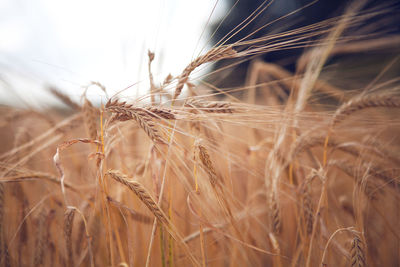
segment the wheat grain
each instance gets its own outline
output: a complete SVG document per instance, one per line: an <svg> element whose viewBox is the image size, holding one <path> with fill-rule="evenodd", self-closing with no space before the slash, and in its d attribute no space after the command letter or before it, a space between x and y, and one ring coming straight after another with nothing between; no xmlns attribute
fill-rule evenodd
<svg viewBox="0 0 400 267"><path fill-rule="evenodd" d="M46 227L48 227L45 223L47 214L46 214L45 210L42 209L38 217L37 225L38 225L37 229L38 229L36 236L36 243L34 256L34 260L33 262L34 266L38 266L43 265L44 261L43 262L44 255L45 245L45 231Z"/></svg>

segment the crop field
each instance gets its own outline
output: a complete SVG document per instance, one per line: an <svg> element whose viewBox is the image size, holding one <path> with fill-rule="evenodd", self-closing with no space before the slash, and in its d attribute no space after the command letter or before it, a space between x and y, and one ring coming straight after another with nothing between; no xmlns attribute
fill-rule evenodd
<svg viewBox="0 0 400 267"><path fill-rule="evenodd" d="M364 6L357 1L344 8L343 14L313 24L256 37L251 36L231 43L227 40L260 13L256 12L207 51L202 52L179 73L173 73L159 81L153 77L152 66L160 57L149 50L143 69L148 72L148 92L136 98L110 93L101 81L91 82L83 88L80 102L56 87L42 88L57 99L59 106L45 110L0 106L0 266L275 266L400 266L400 35L386 31L379 23L390 18L390 6ZM294 61L295 71L259 58L273 51L299 49L303 52ZM235 77L241 62L247 62L246 75L240 86L226 87L223 81ZM88 90L106 96L108 102L96 103L86 96ZM209 66L207 74L200 71ZM268 5L266 0L259 10Z"/></svg>

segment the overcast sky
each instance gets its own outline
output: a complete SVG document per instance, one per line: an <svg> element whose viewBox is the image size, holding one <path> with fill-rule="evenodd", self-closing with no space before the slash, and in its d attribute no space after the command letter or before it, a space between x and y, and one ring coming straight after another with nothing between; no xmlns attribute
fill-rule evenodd
<svg viewBox="0 0 400 267"><path fill-rule="evenodd" d="M147 71L147 49L153 50L156 55L153 68L156 81L161 82L168 73L176 75L200 52L209 36L207 31L199 43L199 38L216 1L202 0L160 0L154 1L134 0L116 0L112 1L90 0L71 0L65 1L43 0L0 0L0 92L1 102L11 102L20 106L29 101L35 106L51 101L44 92L43 85L47 83L53 84L65 90L70 95L78 99L82 92L82 86L91 81L98 81L106 85L111 94L137 82L143 81L125 93L134 97L138 88L142 92L148 88ZM211 21L219 19L224 11L223 1L219 2ZM100 94L96 89L88 93L93 97Z"/></svg>

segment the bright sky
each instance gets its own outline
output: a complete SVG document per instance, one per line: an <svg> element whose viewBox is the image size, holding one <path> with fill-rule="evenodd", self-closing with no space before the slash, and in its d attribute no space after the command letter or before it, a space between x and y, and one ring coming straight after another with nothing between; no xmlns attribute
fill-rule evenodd
<svg viewBox="0 0 400 267"><path fill-rule="evenodd" d="M116 0L112 1L94 0L71 0L65 1L43 0L0 0L0 98L2 103L9 102L19 105L29 102L35 106L51 101L42 86L48 83L56 85L78 100L82 92L82 86L91 81L101 82L112 92L118 91L139 81L143 81L125 93L136 97L138 87L141 93L148 89L147 70L147 49L153 50L156 54L153 69L156 82L161 82L168 73L176 75L200 52L208 38L207 31L199 43L199 38L205 26L216 0L154 0L149 1L139 0ZM221 17L224 8L222 3L218 3L217 9L212 18L213 22ZM94 97L100 94L99 90L93 90L88 93Z"/></svg>

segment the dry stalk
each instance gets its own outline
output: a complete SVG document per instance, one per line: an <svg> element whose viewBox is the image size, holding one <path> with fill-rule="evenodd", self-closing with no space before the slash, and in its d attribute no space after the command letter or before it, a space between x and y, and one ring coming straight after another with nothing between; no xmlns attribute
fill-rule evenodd
<svg viewBox="0 0 400 267"><path fill-rule="evenodd" d="M200 56L190 63L184 70L178 78L178 83L176 87L173 99L174 100L180 95L184 85L188 82L190 74L197 68L203 64L210 62L217 61L223 59L236 57L237 53L231 46L220 46L215 48L214 48L209 51L204 55Z"/></svg>
<svg viewBox="0 0 400 267"><path fill-rule="evenodd" d="M18 182L36 180L36 179L41 180L48 181L56 184L60 184L60 180L52 174L36 172L31 172L29 173L23 173L15 175L2 177L0 179L0 183L7 182ZM64 183L65 188L66 188L78 193L80 191L72 185L67 182Z"/></svg>
<svg viewBox="0 0 400 267"><path fill-rule="evenodd" d="M282 267L282 263L280 257L281 252L280 248L279 243L274 234L273 233L269 233L268 236L274 250L274 251L277 255L275 256L277 264L278 267Z"/></svg>
<svg viewBox="0 0 400 267"><path fill-rule="evenodd" d="M53 161L60 175L60 179L61 189L64 199L65 204L68 205L68 203L65 188L65 175L60 158L60 152L74 144L78 143L82 143L93 144L102 145L99 141L90 139L71 139L73 140L66 141L61 144L57 147L56 153L53 158Z"/></svg>

